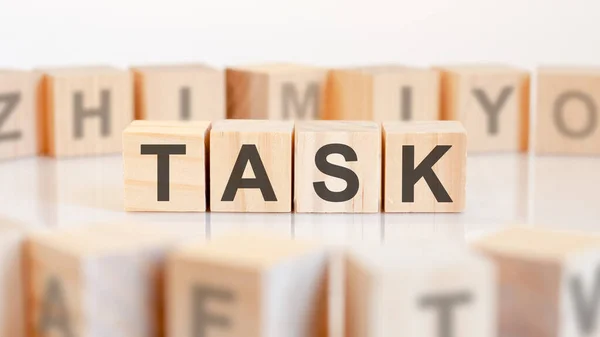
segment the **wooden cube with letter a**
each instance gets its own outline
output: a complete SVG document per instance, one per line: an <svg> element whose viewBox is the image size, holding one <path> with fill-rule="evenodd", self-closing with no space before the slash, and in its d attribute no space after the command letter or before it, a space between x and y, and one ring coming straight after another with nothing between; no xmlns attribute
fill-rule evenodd
<svg viewBox="0 0 600 337"><path fill-rule="evenodd" d="M28 71L8 70L0 69L0 160L25 156L30 156L36 154L38 149L36 102L36 93L40 76L33 72Z"/></svg>
<svg viewBox="0 0 600 337"><path fill-rule="evenodd" d="M293 121L235 120L224 120L213 123L210 138L210 203L211 211L218 212L290 212L292 205L292 179L293 145L292 141L294 126Z"/></svg>
<svg viewBox="0 0 600 337"><path fill-rule="evenodd" d="M27 289L28 301L28 336L35 337L57 336L84 337L110 336L117 337L148 336L161 336L164 326L162 311L163 305L163 271L165 254L180 240L170 233L152 230L144 226L132 226L125 229L121 226L102 225L102 230L96 226L36 234L29 240L27 249L28 277Z"/></svg>
<svg viewBox="0 0 600 337"><path fill-rule="evenodd" d="M307 120L318 119L322 117L324 94L324 85L327 72L321 68L287 64L270 64L228 68L226 72L227 82L227 118L244 119L297 120Z"/></svg>
<svg viewBox="0 0 600 337"><path fill-rule="evenodd" d="M293 337L324 337L328 335L327 320L328 293L327 278L328 255L322 248L303 241L255 235L233 235L214 239L207 243L189 244L170 255L167 266L167 335L173 337L196 337L200 336L245 337L280 336Z"/></svg>
<svg viewBox="0 0 600 337"><path fill-rule="evenodd" d="M384 212L462 212L465 207L467 140L466 132L460 122L452 121L435 121L431 122L383 122L384 152Z"/></svg>
<svg viewBox="0 0 600 337"><path fill-rule="evenodd" d="M468 147L468 152L494 152L527 150L528 146L529 126L529 102L530 76L527 71L507 66L495 65L466 65L441 67L442 75L442 119L461 121L468 133L470 141Z"/></svg>
<svg viewBox="0 0 600 337"><path fill-rule="evenodd" d="M295 132L294 185L294 204L296 212L309 213L375 213L380 211L381 177L381 131L378 123L365 121L309 121L297 123Z"/></svg>
<svg viewBox="0 0 600 337"><path fill-rule="evenodd" d="M123 133L124 191L124 199L125 209L129 211L201 211L205 211L207 207L206 196L206 165L207 155L206 151L210 122L194 121L189 122L173 121L133 121Z"/></svg>
<svg viewBox="0 0 600 337"><path fill-rule="evenodd" d="M520 227L514 227L490 234L473 243L474 247L492 258L498 268L499 310L499 336L527 336L550 337L600 336L600 236L591 233L558 231Z"/></svg>
<svg viewBox="0 0 600 337"><path fill-rule="evenodd" d="M440 82L438 70L405 67L396 65L385 65L346 69L332 70L329 75L326 90L326 119L339 120L368 120L383 121L438 120L440 112L439 100Z"/></svg>
<svg viewBox="0 0 600 337"><path fill-rule="evenodd" d="M538 70L537 77L537 84L536 145L535 152L542 154L560 154L589 155L600 154L600 69L594 68L553 67L543 67Z"/></svg>
<svg viewBox="0 0 600 337"><path fill-rule="evenodd" d="M443 336L469 337L496 336L496 274L493 264L485 258L443 241L425 241L421 242L417 240L389 246L356 246L347 253L345 266L346 318L345 337L376 337L399 336L438 337Z"/></svg>
<svg viewBox="0 0 600 337"><path fill-rule="evenodd" d="M225 76L224 71L198 64L191 64L187 65L168 65L142 66L133 68L135 83L136 119L155 120L219 120L225 118Z"/></svg>
<svg viewBox="0 0 600 337"><path fill-rule="evenodd" d="M134 118L133 87L133 80L129 71L108 67L88 67L84 68L45 69L40 92L41 145L43 153L56 157L62 157L116 153L121 151L121 140L122 132Z"/></svg>
<svg viewBox="0 0 600 337"><path fill-rule="evenodd" d="M0 301L0 336L15 337L25 337L25 302L24 298L23 247L23 242L27 233L25 229L9 223L7 224L3 218L0 222L0 297L3 301Z"/></svg>

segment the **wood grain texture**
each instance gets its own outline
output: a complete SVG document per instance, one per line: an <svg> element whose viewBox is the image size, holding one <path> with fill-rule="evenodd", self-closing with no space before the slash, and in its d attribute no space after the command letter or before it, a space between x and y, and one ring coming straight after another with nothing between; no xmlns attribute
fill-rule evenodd
<svg viewBox="0 0 600 337"><path fill-rule="evenodd" d="M172 253L168 260L167 273L167 298L168 336L189 337L208 335L227 337L245 336L250 337L275 336L302 337L327 337L327 273L328 257L323 249L301 241L266 235L244 234L216 238L207 243L192 243Z"/></svg>
<svg viewBox="0 0 600 337"><path fill-rule="evenodd" d="M384 212L460 212L465 210L466 182L467 135L460 122L450 121L435 121L431 122L383 122L384 163L383 168ZM435 181L428 182L424 178L420 178L414 185L413 199L403 197L403 186L412 182L404 182L403 172L417 167L429 156L434 154L438 146L451 146L431 167L434 173L451 200L439 200L433 192ZM414 148L413 166L404 162L404 153L406 145Z"/></svg>
<svg viewBox="0 0 600 337"><path fill-rule="evenodd" d="M442 119L461 121L468 133L470 141L468 147L468 152L493 152L524 151L528 150L529 134L529 102L530 76L527 71L512 67L499 65L464 65L462 66L445 66L437 68L441 71L442 77L441 103Z"/></svg>
<svg viewBox="0 0 600 337"><path fill-rule="evenodd" d="M166 65L142 66L131 68L135 79L136 119L155 120L217 120L224 119L226 115L225 98L225 76L224 71L200 64L185 64L181 65Z"/></svg>
<svg viewBox="0 0 600 337"><path fill-rule="evenodd" d="M196 121L187 122L151 121L133 121L123 133L124 191L124 205L126 211L157 211L180 212L193 211L202 212L207 210L207 179L208 175L206 171L208 156L207 151L210 122ZM174 154L169 156L169 199L159 201L158 182L158 155L142 155L141 150L142 145L185 145L185 155Z"/></svg>
<svg viewBox="0 0 600 337"><path fill-rule="evenodd" d="M600 154L600 70L595 68L549 67L538 68L537 77L537 103L536 126L536 141L535 152L541 154L589 155Z"/></svg>
<svg viewBox="0 0 600 337"><path fill-rule="evenodd" d="M39 103L41 126L41 146L43 153L55 157L66 157L118 153L121 149L121 133L134 118L133 81L131 74L127 71L109 67L99 67L51 69L42 69L37 72L44 74L39 92Z"/></svg>
<svg viewBox="0 0 600 337"><path fill-rule="evenodd" d="M381 131L378 123L365 121L310 121L310 122L296 122L295 141L294 176L294 206L296 212L305 213L375 213L380 211L381 185ZM315 164L315 160L318 150L331 144L340 144L351 149L355 154L357 160L345 160L343 156L338 153L333 153L326 158L329 163L338 166L351 170L358 179L358 188L355 194L349 199L345 201L328 201L320 197L315 190L314 183L323 182L329 191L338 192L347 190L347 184L345 180L323 173Z"/></svg>

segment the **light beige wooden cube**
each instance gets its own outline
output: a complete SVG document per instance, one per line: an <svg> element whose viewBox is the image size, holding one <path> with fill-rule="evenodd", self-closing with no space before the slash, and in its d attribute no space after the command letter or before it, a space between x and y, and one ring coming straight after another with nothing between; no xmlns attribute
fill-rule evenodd
<svg viewBox="0 0 600 337"><path fill-rule="evenodd" d="M208 135L211 123L206 121L183 122L179 121L133 121L123 133L124 193L125 209L129 211L157 211L178 212L193 211L202 212L206 210L207 176L206 170Z"/></svg>
<svg viewBox="0 0 600 337"><path fill-rule="evenodd" d="M39 105L41 129L41 145L43 153L55 157L64 157L120 153L122 141L121 136L124 129L134 119L133 84L132 76L129 71L110 67L99 66L77 68L47 69L39 70L44 74L39 97Z"/></svg>
<svg viewBox="0 0 600 337"><path fill-rule="evenodd" d="M442 98L441 103L442 119L461 121L468 133L470 141L468 147L468 152L497 152L524 151L528 150L529 134L529 115L530 75L526 70L500 65L465 65L440 67L442 74Z"/></svg>
<svg viewBox="0 0 600 337"><path fill-rule="evenodd" d="M224 120L213 123L210 138L210 209L214 212L290 212L292 205L292 189L293 135L294 125L292 121L236 120Z"/></svg>
<svg viewBox="0 0 600 337"><path fill-rule="evenodd" d="M465 209L466 179L467 140L466 132L461 123L454 121L435 121L431 122L383 122L384 154L384 212L461 212Z"/></svg>
<svg viewBox="0 0 600 337"><path fill-rule="evenodd" d="M542 154L560 154L583 155L600 154L600 69L596 68L552 67L543 67L538 69L537 76L537 103L536 126L536 139L535 152Z"/></svg>
<svg viewBox="0 0 600 337"><path fill-rule="evenodd" d="M473 243L474 247L491 257L498 268L499 310L499 336L576 337L582 336L591 337L600 336L600 236L591 233L575 232L564 232L522 227L515 227L491 234Z"/></svg>
<svg viewBox="0 0 600 337"><path fill-rule="evenodd" d="M26 234L24 228L20 228L11 224L2 223L0 226L0 326L0 336L13 337L25 337L25 305L24 290L23 249L23 242Z"/></svg>
<svg viewBox="0 0 600 337"><path fill-rule="evenodd" d="M163 318L164 260L167 251L177 244L178 240L174 235L140 226L129 226L127 231L112 225L101 228L89 227L36 234L29 239L27 250L28 274L27 292L28 298L28 336L35 337L60 336L99 337L103 336L130 337L163 336L164 322Z"/></svg>
<svg viewBox="0 0 600 337"><path fill-rule="evenodd" d="M391 246L357 246L349 249L346 257L345 270L345 290L346 296L345 337L372 337L405 336L433 337L448 336L475 337L496 337L496 286L494 266L484 258L442 241L415 241Z"/></svg>
<svg viewBox="0 0 600 337"><path fill-rule="evenodd" d="M133 67L133 71L135 82L136 119L153 120L217 120L224 119L226 115L225 96L225 76L224 71L200 64L184 64L180 65L162 65Z"/></svg>
<svg viewBox="0 0 600 337"><path fill-rule="evenodd" d="M328 256L324 249L304 242L263 235L249 234L220 237L207 243L191 244L181 248L169 257L167 269L167 337L190 337L205 336L236 337L240 336L251 337L324 337L328 335L327 322L328 291L327 278Z"/></svg>
<svg viewBox="0 0 600 337"><path fill-rule="evenodd" d="M296 212L305 213L375 213L380 211L381 185L381 131L379 123L364 121L309 121L297 123L295 133L294 184L294 206Z"/></svg>
<svg viewBox="0 0 600 337"><path fill-rule="evenodd" d="M305 120L320 119L323 113L324 89L327 71L321 68L291 64L274 64L257 65L233 67L226 70L227 86L227 118L244 119L297 120Z"/></svg>
<svg viewBox="0 0 600 337"><path fill-rule="evenodd" d="M0 159L7 159L33 155L37 153L38 145L37 112L36 114L37 100L37 92L40 76L34 72L28 71L0 69Z"/></svg>
<svg viewBox="0 0 600 337"><path fill-rule="evenodd" d="M396 65L382 65L377 66L332 70L329 74L326 89L326 119L339 120L366 120L385 121L438 120L440 116L440 76L437 70L422 68L407 67Z"/></svg>

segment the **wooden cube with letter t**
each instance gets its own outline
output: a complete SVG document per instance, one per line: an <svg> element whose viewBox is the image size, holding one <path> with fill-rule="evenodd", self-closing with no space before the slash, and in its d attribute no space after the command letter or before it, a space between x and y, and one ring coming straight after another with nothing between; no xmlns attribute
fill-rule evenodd
<svg viewBox="0 0 600 337"><path fill-rule="evenodd" d="M473 243L474 247L493 259L498 269L499 309L499 336L573 337L600 337L600 236L591 233L558 231L521 227L515 227L489 234Z"/></svg>
<svg viewBox="0 0 600 337"><path fill-rule="evenodd" d="M83 68L47 69L41 70L44 74L41 87L39 100L41 131L41 144L43 153L56 157L62 157L116 153L121 152L121 140L122 132L134 117L133 92L133 80L129 71L108 67L87 67Z"/></svg>
<svg viewBox="0 0 600 337"><path fill-rule="evenodd" d="M327 323L328 291L327 277L328 255L323 248L297 240L252 234L244 235L232 235L213 239L207 243L192 243L172 253L167 262L167 337L198 337L202 336L239 337L326 337L328 333Z"/></svg>
<svg viewBox="0 0 600 337"><path fill-rule="evenodd" d="M460 212L464 210L465 206L467 139L466 133L460 122L452 121L435 121L431 122L383 122L384 152L384 212Z"/></svg>
<svg viewBox="0 0 600 337"><path fill-rule="evenodd" d="M298 120L310 120L322 118L324 94L324 85L327 72L321 68L287 64L269 64L228 68L226 72L227 82L227 118L242 119Z"/></svg>
<svg viewBox="0 0 600 337"><path fill-rule="evenodd" d="M293 121L237 120L224 120L213 123L210 135L210 205L211 211L218 212L290 212L292 205L292 179L293 145L292 140L294 125Z"/></svg>

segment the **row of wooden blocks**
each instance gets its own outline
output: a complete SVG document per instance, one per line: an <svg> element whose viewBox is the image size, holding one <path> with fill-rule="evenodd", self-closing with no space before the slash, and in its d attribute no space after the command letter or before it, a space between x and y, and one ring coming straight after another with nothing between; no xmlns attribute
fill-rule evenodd
<svg viewBox="0 0 600 337"><path fill-rule="evenodd" d="M312 119L395 121L400 120L457 120L463 123L472 140L468 151L480 152L525 150L529 148L530 75L527 71L507 66L453 66L425 69L396 66L380 66L329 70L321 68L286 64L265 65L229 68L225 71L199 65L135 67L131 71L105 67L46 69L31 71L0 71L0 159L39 153L60 157L114 153L120 151L121 131L134 119L162 120L281 119L305 120ZM537 74L537 102L535 151L539 153L600 154L600 135L597 109L600 104L600 72L593 69L555 68L540 68Z"/></svg>
<svg viewBox="0 0 600 337"><path fill-rule="evenodd" d="M0 337L241 337L324 337L335 331L349 337L417 336L422 337L484 337L507 336L534 337L590 337L599 335L598 319L600 315L600 237L572 232L557 232L520 227L509 228L480 238L467 247L442 241L402 242L389 246L353 245L332 249L312 243L256 233L224 236L207 241L137 225L106 225L83 228L28 234L2 229L0 249ZM345 328L333 327L334 322L345 322ZM331 272L333 264L340 275L336 277Z"/></svg>
<svg viewBox="0 0 600 337"><path fill-rule="evenodd" d="M465 207L467 136L461 123L455 121L407 122L315 121L222 120L213 122L134 121L123 133L124 189L125 209L129 211L203 212L209 209L214 212L284 212L315 213L369 213L384 212L461 212Z"/></svg>

